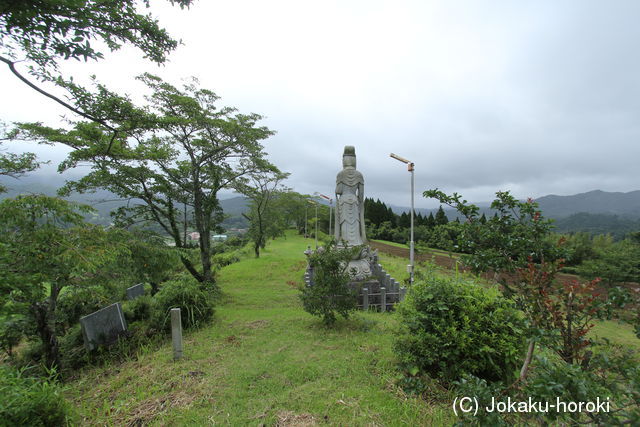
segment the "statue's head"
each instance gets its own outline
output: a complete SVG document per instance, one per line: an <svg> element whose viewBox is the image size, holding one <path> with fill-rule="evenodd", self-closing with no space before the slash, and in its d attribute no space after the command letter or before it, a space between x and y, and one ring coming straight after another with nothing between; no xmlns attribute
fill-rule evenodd
<svg viewBox="0 0 640 427"><path fill-rule="evenodd" d="M356 166L356 162L355 147L353 146L345 146L344 150L343 159L343 167L351 167L355 168Z"/></svg>

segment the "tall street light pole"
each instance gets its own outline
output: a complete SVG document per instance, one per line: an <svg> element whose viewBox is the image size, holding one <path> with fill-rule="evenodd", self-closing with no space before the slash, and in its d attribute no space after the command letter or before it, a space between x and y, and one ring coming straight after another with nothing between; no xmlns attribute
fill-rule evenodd
<svg viewBox="0 0 640 427"><path fill-rule="evenodd" d="M329 208L330 212L329 219L329 233L327 234L331 235L332 233L331 229L332 221L332 198L329 197L323 194L318 193L319 196L329 201Z"/></svg>
<svg viewBox="0 0 640 427"><path fill-rule="evenodd" d="M304 234L304 238L306 239L308 235L307 232L307 221L308 223L307 215L308 205L305 205L305 223Z"/></svg>
<svg viewBox="0 0 640 427"><path fill-rule="evenodd" d="M408 160L393 153L389 156L408 165L408 170L411 174L411 201L410 224L410 264L408 265L408 269L410 276L410 285L413 285L414 279L414 163Z"/></svg>
<svg viewBox="0 0 640 427"><path fill-rule="evenodd" d="M312 200L308 200L309 203L315 205L315 245L316 251L318 248L318 204L316 201Z"/></svg>

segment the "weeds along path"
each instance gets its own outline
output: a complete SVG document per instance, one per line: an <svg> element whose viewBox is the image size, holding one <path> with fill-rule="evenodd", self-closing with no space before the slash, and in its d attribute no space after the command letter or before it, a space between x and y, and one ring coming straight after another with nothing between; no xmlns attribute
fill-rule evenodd
<svg viewBox="0 0 640 427"><path fill-rule="evenodd" d="M271 241L259 259L245 259L220 271L219 282L224 295L216 310L216 318L210 326L184 335L184 359L172 362L170 341L160 348L142 351L136 360L104 368L96 368L83 374L79 380L69 384L66 394L80 410L84 424L143 425L313 425L451 425L454 421L449 405L449 396L442 396L441 403L429 403L403 394L394 384L396 374L391 346L395 324L394 314L359 313L347 321L339 321L336 329L326 330L319 321L303 311L298 298L298 289L306 263L302 252L311 241L290 233L286 238Z"/></svg>

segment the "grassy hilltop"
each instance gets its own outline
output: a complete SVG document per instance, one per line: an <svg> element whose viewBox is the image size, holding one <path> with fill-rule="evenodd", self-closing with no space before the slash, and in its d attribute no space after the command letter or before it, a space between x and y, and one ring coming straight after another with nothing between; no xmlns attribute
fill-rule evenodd
<svg viewBox="0 0 640 427"><path fill-rule="evenodd" d="M394 314L358 313L348 321L340 321L335 331L323 328L320 321L303 311L297 291L305 265L303 251L311 241L289 233L286 238L272 241L259 259L246 259L220 270L219 280L224 296L218 307L214 324L184 337L184 359L173 363L170 342L158 349L141 351L137 360L104 368L91 368L80 374L79 379L68 384L65 394L79 410L83 423L107 424L208 425L216 424L239 425L312 425L316 423L340 425L448 425L455 421L446 396L439 402L427 402L405 395L394 383L397 375L391 348L396 322ZM391 272L403 270L407 261L381 256Z"/></svg>

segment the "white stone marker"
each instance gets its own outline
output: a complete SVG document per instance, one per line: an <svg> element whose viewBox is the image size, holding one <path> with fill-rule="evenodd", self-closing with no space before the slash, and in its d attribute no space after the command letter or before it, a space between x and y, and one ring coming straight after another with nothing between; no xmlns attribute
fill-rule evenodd
<svg viewBox="0 0 640 427"><path fill-rule="evenodd" d="M171 320L172 338L174 357L174 361L182 358L183 351L182 344L182 331L181 316L181 312L180 308L171 308Z"/></svg>

